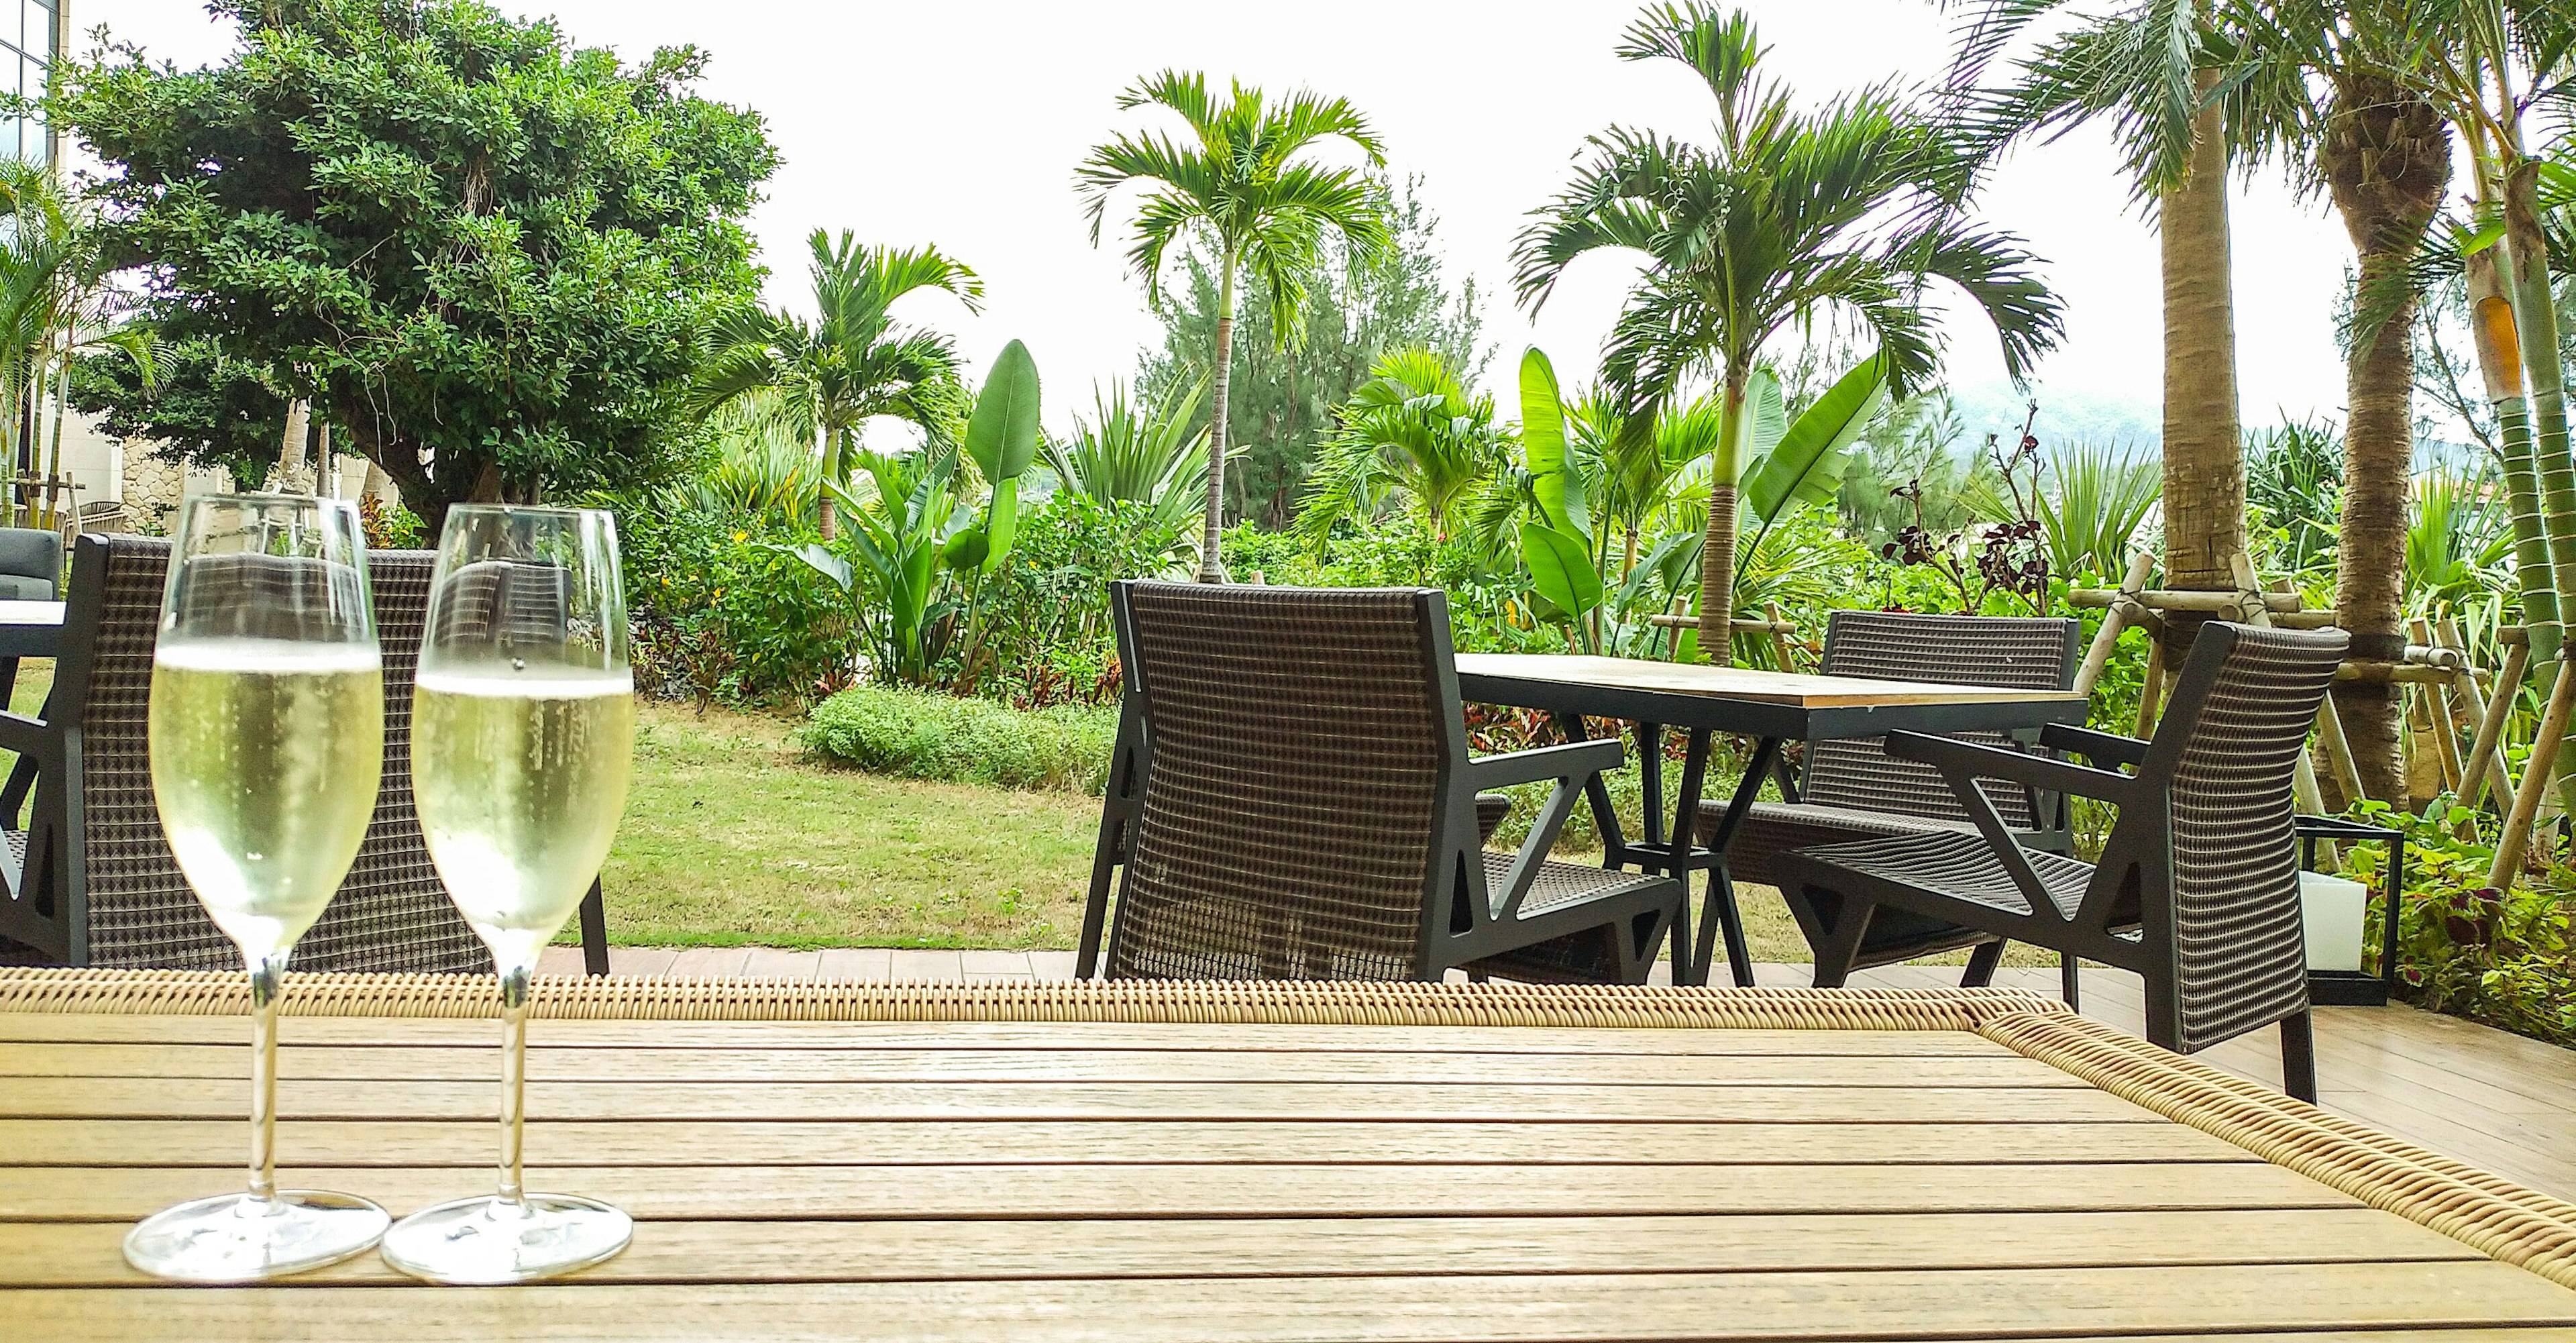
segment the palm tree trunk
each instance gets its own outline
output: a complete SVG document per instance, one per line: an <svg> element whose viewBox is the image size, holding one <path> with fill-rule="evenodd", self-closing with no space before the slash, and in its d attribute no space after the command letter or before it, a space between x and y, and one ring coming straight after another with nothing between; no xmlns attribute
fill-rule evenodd
<svg viewBox="0 0 2576 1343"><path fill-rule="evenodd" d="M2213 106L2195 116L2195 142L2184 181L2160 196L2159 216L2164 304L2163 508L2165 523L2167 584L2177 590L2232 590L2232 558L2246 549L2244 468L2240 442L2226 173L2227 156L2220 108ZM2199 621L2170 612L2164 626L2167 665L2177 665L2197 632ZM2206 70L2199 77L2205 91L2218 76Z"/></svg>
<svg viewBox="0 0 2576 1343"><path fill-rule="evenodd" d="M1226 580L1219 555L1225 494L1225 463L1228 434L1229 396L1238 254L1230 246L1223 251L1220 297L1215 339L1206 505L1202 534L1201 559L1197 579L1203 583L1220 583Z"/></svg>
<svg viewBox="0 0 2576 1343"><path fill-rule="evenodd" d="M69 358L66 352L56 365L53 396L54 408L49 433L48 478L56 483L62 480L62 444L64 420L67 412ZM61 522L59 499L70 492L60 484L48 484L49 510L48 526L58 528ZM78 515L78 500L71 498L74 515Z"/></svg>
<svg viewBox="0 0 2576 1343"><path fill-rule="evenodd" d="M2413 428L2411 324L2414 304L2410 300L2371 341L2355 341L2347 358L2348 420L2346 428L2344 491L2338 549L2336 600L2337 624L2352 635L2351 657L2400 661L2406 644L2401 625ZM2341 713L2362 789L2372 799L2403 804L2408 794L2400 747L2400 686L2350 683L2334 687L2333 700ZM2375 252L2361 260L2363 283L2406 262L2403 253Z"/></svg>
<svg viewBox="0 0 2576 1343"><path fill-rule="evenodd" d="M1723 394L1719 444L1712 457L1709 511L1703 542L1701 598L1697 633L1701 657L1721 666L1731 665L1731 607L1734 572L1737 511L1742 442L1751 427L1745 399L1750 370L1730 366Z"/></svg>
<svg viewBox="0 0 2576 1343"><path fill-rule="evenodd" d="M822 540L827 543L837 538L837 517L835 501L829 488L831 463L829 448L829 427L821 423L818 415L816 455L818 506L818 528Z"/></svg>
<svg viewBox="0 0 2576 1343"><path fill-rule="evenodd" d="M2392 662L2402 660L2406 639L2401 627L2413 438L2413 299L2410 293L2374 333L2356 332L2347 354L2348 409L2343 500L2337 557L2337 624L2351 634L2350 657ZM2452 175L2448 130L2434 104L2389 80L2358 72L2342 79L2317 158L2360 261L2354 307L2378 308L2392 291L2405 293L2407 263L2425 237ZM2362 789L2373 800L2404 804L2410 793L2400 747L2402 706L2397 684L2339 683L2333 691Z"/></svg>

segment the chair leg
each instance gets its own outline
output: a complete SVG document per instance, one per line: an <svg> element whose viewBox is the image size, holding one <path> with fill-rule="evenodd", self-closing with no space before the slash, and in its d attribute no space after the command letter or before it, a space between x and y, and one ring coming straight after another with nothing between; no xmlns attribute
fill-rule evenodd
<svg viewBox="0 0 2576 1343"><path fill-rule="evenodd" d="M2080 1011L2079 959L2073 952L2061 953L2062 998L2068 1009Z"/></svg>
<svg viewBox="0 0 2576 1343"><path fill-rule="evenodd" d="M2314 1054L2313 1023L2311 1011L2303 1010L2280 1021L2280 1030L2285 1082L2284 1089L2290 1096L2311 1104L2317 1103Z"/></svg>
<svg viewBox="0 0 2576 1343"><path fill-rule="evenodd" d="M604 976L611 972L604 911L604 888L596 877L579 910L580 924L586 976Z"/></svg>
<svg viewBox="0 0 2576 1343"><path fill-rule="evenodd" d="M2000 939L1979 944L1974 948L1961 980L1961 988L1981 988L1990 986L2006 943Z"/></svg>
<svg viewBox="0 0 2576 1343"><path fill-rule="evenodd" d="M1839 988L1844 986L1858 956L1875 907L1847 896L1841 900L1833 930L1823 941L1815 945L1812 984L1819 988Z"/></svg>

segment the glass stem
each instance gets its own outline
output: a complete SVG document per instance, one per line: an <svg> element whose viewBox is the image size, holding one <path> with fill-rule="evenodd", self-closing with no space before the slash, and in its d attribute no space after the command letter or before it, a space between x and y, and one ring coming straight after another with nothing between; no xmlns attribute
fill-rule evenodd
<svg viewBox="0 0 2576 1343"><path fill-rule="evenodd" d="M527 1008L533 965L523 965L501 968L499 975L505 1036L500 1119L502 1145L499 1166L499 1202L512 1208L525 1207L522 1169L526 1030Z"/></svg>
<svg viewBox="0 0 2576 1343"><path fill-rule="evenodd" d="M286 960L284 954L250 959L248 965L254 1032L251 1127L252 1140L249 1164L249 1197L263 1204L273 1200L275 1193L274 1140L277 1063L277 997Z"/></svg>

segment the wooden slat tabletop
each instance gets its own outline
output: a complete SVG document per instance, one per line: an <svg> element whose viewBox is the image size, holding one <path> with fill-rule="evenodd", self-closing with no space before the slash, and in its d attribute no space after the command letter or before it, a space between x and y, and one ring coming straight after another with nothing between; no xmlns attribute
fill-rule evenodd
<svg viewBox="0 0 2576 1343"><path fill-rule="evenodd" d="M131 1221L171 1202L239 1186L247 1027L238 1017L65 1010L0 976L0 1338L17 1339L930 1339L2299 1338L2539 1339L2576 1331L2576 1209L2422 1158L2394 1167L2386 1140L2212 1079L2035 1000L1997 994L1825 995L1803 990L1595 992L1420 986L1426 1020L1673 1018L1665 1027L1327 1023L1385 1018L1326 991L1261 986L1261 1004L1209 1021L1207 1002L1146 1004L1167 1020L539 1020L531 1027L531 1184L609 1198L640 1219L633 1247L609 1263L559 1283L508 1289L425 1288L367 1257L271 1285L217 1288L162 1286L127 1268L118 1247ZM289 1015L282 1024L282 1178L367 1194L400 1214L489 1184L495 1024L453 1016ZM894 1003L907 1016L1134 1014L1137 995L1071 985L1046 1004L957 986ZM738 1015L746 1002L703 987L663 1000L635 987L589 990L652 1015ZM887 1003L806 1003L782 992L760 1001L804 1014L888 1015ZM1823 1029L1843 1003L1876 1003L1878 1028ZM2241 1143L2295 1147L2306 1174Z"/></svg>
<svg viewBox="0 0 2576 1343"><path fill-rule="evenodd" d="M1828 676L1637 659L1565 654L1457 654L1456 664L1460 674L1736 699L1810 709L1863 706L2081 702L2087 697L2075 691L2045 691L1960 684Z"/></svg>

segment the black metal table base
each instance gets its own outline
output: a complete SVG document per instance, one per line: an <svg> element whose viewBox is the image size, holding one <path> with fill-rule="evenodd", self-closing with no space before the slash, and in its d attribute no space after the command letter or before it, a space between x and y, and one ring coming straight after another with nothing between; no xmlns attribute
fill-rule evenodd
<svg viewBox="0 0 2576 1343"><path fill-rule="evenodd" d="M1687 900L1672 932L1673 983L1700 987L1708 982L1721 935L1732 980L1739 987L1754 986L1752 961L1724 852L1779 756L1781 744L1777 738L1759 738L1726 816L1706 846L1696 841L1698 819L1712 732L1704 728L1688 729L1682 779L1668 828L1663 806L1663 724L1640 722L1635 725L1636 749L1642 783L1644 839L1627 842L1607 789L1597 776L1587 785L1587 796L1604 849L1604 866L1675 876L1688 888L1692 872L1709 874L1695 938ZM1588 739L1580 715L1555 714L1557 726L1570 742Z"/></svg>

